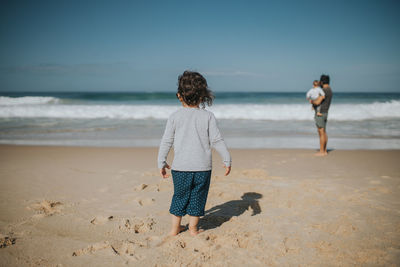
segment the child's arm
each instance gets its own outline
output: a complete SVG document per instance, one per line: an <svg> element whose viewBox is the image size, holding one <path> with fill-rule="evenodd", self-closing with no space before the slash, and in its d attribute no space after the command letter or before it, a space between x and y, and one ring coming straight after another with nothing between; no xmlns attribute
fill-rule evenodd
<svg viewBox="0 0 400 267"><path fill-rule="evenodd" d="M312 90L307 91L306 95L306 99L309 100L311 100L310 92Z"/></svg>
<svg viewBox="0 0 400 267"><path fill-rule="evenodd" d="M165 130L160 144L158 156L158 168L160 169L160 173L163 178L166 178L170 176L166 173L166 168L170 170L170 166L167 164L166 160L169 152L173 144L174 140L174 132L175 132L174 128L173 121L170 116L167 122Z"/></svg>
<svg viewBox="0 0 400 267"><path fill-rule="evenodd" d="M209 135L210 143L217 151L221 156L222 157L225 169L225 176L229 174L231 170L231 157L229 152L217 126L217 122L214 115L211 112L211 115L209 127Z"/></svg>
<svg viewBox="0 0 400 267"><path fill-rule="evenodd" d="M312 111L313 109L313 105L311 97L310 93L311 95L311 90L309 90L308 92L307 90L306 97L306 98L312 106Z"/></svg>

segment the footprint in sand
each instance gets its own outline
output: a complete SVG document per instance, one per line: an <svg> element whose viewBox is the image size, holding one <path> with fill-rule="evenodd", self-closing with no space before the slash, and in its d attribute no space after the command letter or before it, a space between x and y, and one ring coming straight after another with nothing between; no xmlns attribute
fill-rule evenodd
<svg viewBox="0 0 400 267"><path fill-rule="evenodd" d="M108 241L103 241L105 242L99 242L91 245L86 248L77 250L72 253L72 256L79 256L87 254L92 254L97 251L100 250L106 249L111 247Z"/></svg>
<svg viewBox="0 0 400 267"><path fill-rule="evenodd" d="M138 200L138 204L141 206L146 206L154 204L155 200L156 199L150 198L144 198L146 199L142 199Z"/></svg>
<svg viewBox="0 0 400 267"><path fill-rule="evenodd" d="M11 237L9 236L5 236L0 234L0 248L4 248L8 246L14 245L16 241L16 238Z"/></svg>
<svg viewBox="0 0 400 267"><path fill-rule="evenodd" d="M46 200L41 201L43 202L38 202L26 208L31 209L32 209L38 212L39 213L33 216L39 218L49 216L51 216L57 213L60 213L63 207L63 205L62 203L57 201L57 202Z"/></svg>
<svg viewBox="0 0 400 267"><path fill-rule="evenodd" d="M112 247L117 254L121 255L125 254L129 254L133 257L133 253L136 248L148 248L149 246L147 241L129 240L125 240L123 241L116 241L111 244Z"/></svg>
<svg viewBox="0 0 400 267"><path fill-rule="evenodd" d="M96 217L90 221L92 224L96 225L100 225L104 224L109 221L111 221L115 218L112 216L107 216L109 217L102 216L98 216Z"/></svg>
<svg viewBox="0 0 400 267"><path fill-rule="evenodd" d="M172 182L171 182L167 179L163 179L165 180L162 180L158 183L156 185L155 191L159 192L170 191L171 191L173 187Z"/></svg>
<svg viewBox="0 0 400 267"><path fill-rule="evenodd" d="M147 218L141 219L140 218L126 219L124 224L119 226L119 229L125 231L133 233L141 233L148 232L152 230L155 223L156 223L153 218Z"/></svg>
<svg viewBox="0 0 400 267"><path fill-rule="evenodd" d="M134 191L141 191L148 187L148 185L143 183L138 185L134 188Z"/></svg>
<svg viewBox="0 0 400 267"><path fill-rule="evenodd" d="M135 247L133 242L127 242L122 241L120 242L115 243L112 247L116 254L120 255L127 254L131 256L134 256L134 253Z"/></svg>
<svg viewBox="0 0 400 267"><path fill-rule="evenodd" d="M133 241L126 240L124 241L115 241L111 243L108 241L99 242L91 245L85 248L77 250L72 253L72 256L79 256L87 254L93 254L99 251L104 250L110 250L107 252L122 256L128 256L133 257L130 259L140 260L144 258L138 255L135 255L135 249L139 247L147 247L147 245Z"/></svg>
<svg viewBox="0 0 400 267"><path fill-rule="evenodd" d="M216 242L214 241L217 239L217 235L213 234L207 234L209 235L205 235L204 238L206 241Z"/></svg>
<svg viewBox="0 0 400 267"><path fill-rule="evenodd" d="M177 241L173 244L177 247L184 248L186 247L186 243L182 240L176 240Z"/></svg>
<svg viewBox="0 0 400 267"><path fill-rule="evenodd" d="M156 185L152 187L152 191L156 192L160 192L160 187L157 183Z"/></svg>
<svg viewBox="0 0 400 267"><path fill-rule="evenodd" d="M180 238L181 239L176 239L176 237L168 236L167 236L156 246L159 247L163 246L165 245L171 249L176 249L174 248L183 249L187 246L185 241Z"/></svg>

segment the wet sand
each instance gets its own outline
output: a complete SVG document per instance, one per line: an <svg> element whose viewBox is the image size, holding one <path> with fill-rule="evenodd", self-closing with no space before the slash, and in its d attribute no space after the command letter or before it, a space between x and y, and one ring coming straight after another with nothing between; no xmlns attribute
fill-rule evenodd
<svg viewBox="0 0 400 267"><path fill-rule="evenodd" d="M118 266L122 265L137 266L295 266L400 266L400 150L377 150L331 151L328 157L313 157L313 150L232 150L233 168L231 175L224 177L219 156L214 154L214 166L206 213L199 223L204 232L194 238L186 231L175 237L167 237L170 225L169 206L173 188L171 179L161 179L156 168L157 148L98 148L13 146L1 145L0 150L0 266ZM188 217L182 221L187 225Z"/></svg>

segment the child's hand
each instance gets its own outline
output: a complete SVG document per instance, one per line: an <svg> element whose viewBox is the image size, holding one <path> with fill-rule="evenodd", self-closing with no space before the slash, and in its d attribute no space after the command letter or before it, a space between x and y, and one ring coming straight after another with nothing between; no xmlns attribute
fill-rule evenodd
<svg viewBox="0 0 400 267"><path fill-rule="evenodd" d="M164 164L166 165L161 169L160 168L160 173L163 178L167 178L169 177L169 173L168 175L166 169L170 169L170 166L168 164Z"/></svg>
<svg viewBox="0 0 400 267"><path fill-rule="evenodd" d="M224 166L225 170L225 176L229 175L229 174L231 170L231 166Z"/></svg>

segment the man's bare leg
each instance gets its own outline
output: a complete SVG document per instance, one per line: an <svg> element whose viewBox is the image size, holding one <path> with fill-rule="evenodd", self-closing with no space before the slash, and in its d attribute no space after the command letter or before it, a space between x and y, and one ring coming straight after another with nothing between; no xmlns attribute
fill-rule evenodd
<svg viewBox="0 0 400 267"><path fill-rule="evenodd" d="M324 128L318 128L318 130L320 141L320 151L314 155L318 156L326 156L327 154L326 148L327 144L327 136Z"/></svg>
<svg viewBox="0 0 400 267"><path fill-rule="evenodd" d="M326 156L328 154L327 149L328 136L326 132L326 130L324 130L325 136L325 137L324 152Z"/></svg>

